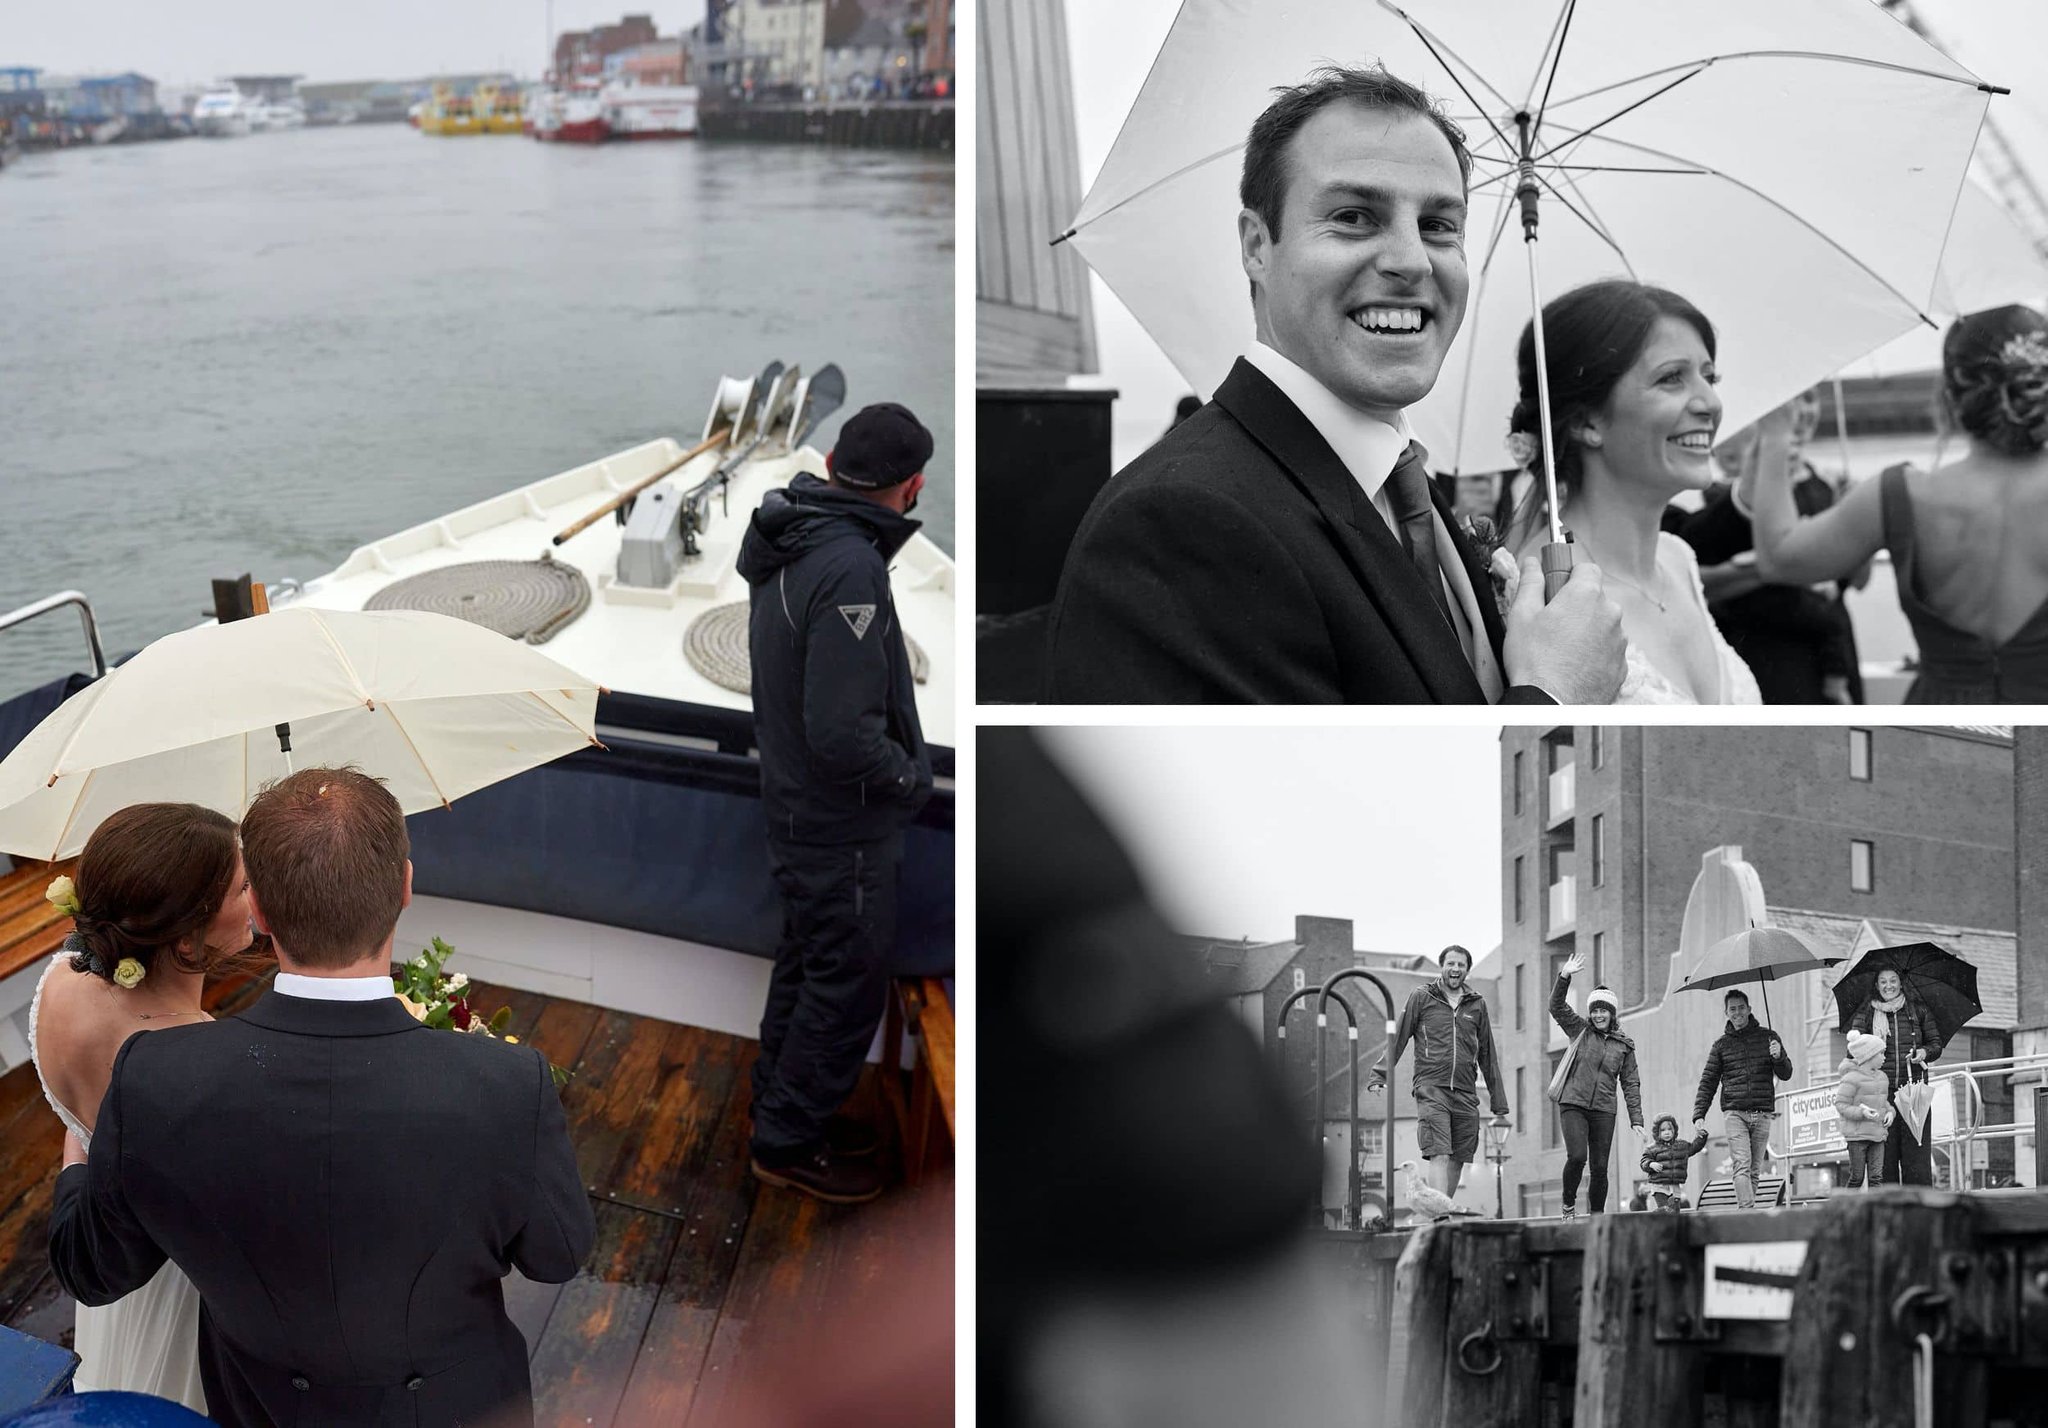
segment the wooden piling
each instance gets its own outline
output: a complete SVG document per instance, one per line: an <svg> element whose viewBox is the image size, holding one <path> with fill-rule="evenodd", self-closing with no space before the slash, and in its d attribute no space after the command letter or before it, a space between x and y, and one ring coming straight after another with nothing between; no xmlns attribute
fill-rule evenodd
<svg viewBox="0 0 2048 1428"><path fill-rule="evenodd" d="M1400 1257L1395 1271L1395 1303L1389 1343L1385 1401L1394 1424L1431 1425L1444 1422L1443 1410L1446 1351L1444 1330L1452 1289L1452 1241L1457 1227L1444 1223L1416 1230Z"/></svg>
<svg viewBox="0 0 2048 1428"><path fill-rule="evenodd" d="M1456 1227L1451 1256L1451 1290L1445 1318L1443 1422L1458 1424L1504 1424L1519 1421L1537 1397L1540 1367L1539 1317L1547 1321L1547 1309L1532 1304L1540 1273L1525 1252L1520 1225L1482 1220Z"/></svg>
<svg viewBox="0 0 2048 1428"><path fill-rule="evenodd" d="M1659 1428L1698 1428L1702 1415L1705 1360L1694 1336L1698 1328L1685 1313L1660 1313L1660 1291L1667 1299L1690 1269L1693 1258L1686 1243L1686 1221L1679 1215L1661 1214L1595 1215L1586 1246L1574 1418L1575 1428L1630 1428L1653 1423ZM1673 1341L1660 1343L1660 1330Z"/></svg>
<svg viewBox="0 0 2048 1428"><path fill-rule="evenodd" d="M1798 1277L1779 1415L1780 1428L1862 1428L1871 1423L1913 1422L1915 1335L1923 1329L1936 1338L1933 1423L1939 1428L1982 1428L1986 1420L1987 1338L2006 1336L2014 1322L2002 1303L2017 1293L2016 1276L1995 1275L1978 1255L1977 1220L1967 1196L1901 1187L1835 1199L1827 1206Z"/></svg>

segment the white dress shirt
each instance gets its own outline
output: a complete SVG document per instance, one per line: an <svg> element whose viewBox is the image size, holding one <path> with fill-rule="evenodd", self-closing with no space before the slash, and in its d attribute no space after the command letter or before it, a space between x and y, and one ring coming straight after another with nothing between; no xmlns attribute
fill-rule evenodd
<svg viewBox="0 0 2048 1428"><path fill-rule="evenodd" d="M394 984L389 975L344 978L307 976L279 971L274 981L274 989L281 994L309 999L337 1001L368 1001L396 996Z"/></svg>
<svg viewBox="0 0 2048 1428"><path fill-rule="evenodd" d="M1388 478L1412 438L1403 413L1395 426L1364 413L1340 399L1311 374L1273 348L1255 340L1244 357L1278 387L1324 438L1399 541L1400 527L1385 486ZM1440 571L1452 611L1457 637L1489 701L1499 699L1505 683L1484 631L1483 619L1462 561L1440 515L1432 511Z"/></svg>

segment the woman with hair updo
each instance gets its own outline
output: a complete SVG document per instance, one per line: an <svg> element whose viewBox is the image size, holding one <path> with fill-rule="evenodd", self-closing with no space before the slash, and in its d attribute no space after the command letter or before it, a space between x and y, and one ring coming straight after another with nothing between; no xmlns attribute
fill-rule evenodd
<svg viewBox="0 0 2048 1428"><path fill-rule="evenodd" d="M78 865L75 883L53 882L49 899L74 917L74 930L42 974L29 1010L30 1052L47 1100L64 1125L89 1145L117 1053L130 1035L209 1020L200 1003L208 974L258 966L264 939L252 937L247 887L233 822L210 809L184 804L140 804L117 811L91 835ZM206 1413L197 1357L198 1294L176 1263L168 1262L146 1286L108 1306L77 1306L74 1347L82 1359L75 1381L80 1389L117 1389L154 1394Z"/></svg>
<svg viewBox="0 0 2048 1428"><path fill-rule="evenodd" d="M1695 556L1685 541L1659 528L1667 502L1681 491L1705 489L1712 481L1711 447L1721 417L1714 327L1689 301L1665 289L1614 279L1578 287L1545 305L1543 315L1560 515L1571 534L1574 561L1595 561L1605 576L1605 591L1621 610L1627 643L1625 676L1617 704L1759 704L1756 679L1710 618ZM1520 399L1509 421L1515 445L1540 478L1511 520L1508 541L1526 553L1547 539L1533 323L1522 334L1518 357Z"/></svg>
<svg viewBox="0 0 2048 1428"><path fill-rule="evenodd" d="M1783 463L1770 453L1790 440L1791 418L1783 409L1764 420L1759 458L1738 483L1736 497L1752 506L1758 572L1771 582L1796 584L1839 578L1882 549L1891 551L1899 599L1919 646L1919 675L1907 695L1907 703L2035 703L2048 701L2048 426L2048 320L2028 307L2009 306L1964 316L1951 326L1943 343L1945 418L1969 438L1967 453L1925 474L1901 464L1854 488L1841 503L1811 518L1798 517Z"/></svg>

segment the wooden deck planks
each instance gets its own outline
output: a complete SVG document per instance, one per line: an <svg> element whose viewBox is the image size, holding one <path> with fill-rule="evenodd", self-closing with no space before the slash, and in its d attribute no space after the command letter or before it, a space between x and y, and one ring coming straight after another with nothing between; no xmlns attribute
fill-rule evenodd
<svg viewBox="0 0 2048 1428"><path fill-rule="evenodd" d="M599 1239L584 1270L567 1285L540 1285L513 1274L506 1282L507 1310L529 1340L540 1428L722 1422L741 1403L763 1401L821 1332L849 1321L848 1307L892 1284L942 1237L950 1248L950 1216L890 1214L896 1195L871 1207L834 1207L757 1185L748 1171L751 1041L479 983L474 1003L485 1010L512 1006L514 1032L573 1073L563 1100L598 1220ZM45 1251L47 1217L62 1135L27 1066L0 1077L0 1321L45 1338L68 1337L73 1306L48 1273ZM215 1014L231 1014L263 991L268 978L244 979L208 991ZM871 1074L853 1107L858 1114L880 1099Z"/></svg>

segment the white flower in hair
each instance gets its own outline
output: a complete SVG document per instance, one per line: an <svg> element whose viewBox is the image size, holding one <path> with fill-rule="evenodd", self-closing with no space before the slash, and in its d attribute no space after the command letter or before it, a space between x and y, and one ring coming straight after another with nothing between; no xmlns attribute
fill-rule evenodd
<svg viewBox="0 0 2048 1428"><path fill-rule="evenodd" d="M1529 466L1535 461L1540 452L1540 445L1534 434L1524 431L1513 431L1507 436L1506 447L1509 456L1520 466Z"/></svg>

